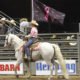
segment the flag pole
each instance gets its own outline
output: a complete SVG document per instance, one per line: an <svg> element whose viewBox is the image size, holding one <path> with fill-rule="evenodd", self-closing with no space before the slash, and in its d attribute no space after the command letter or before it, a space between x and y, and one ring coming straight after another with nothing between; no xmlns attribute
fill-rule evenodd
<svg viewBox="0 0 80 80"><path fill-rule="evenodd" d="M31 20L35 19L34 18L34 11L33 0L31 0Z"/></svg>

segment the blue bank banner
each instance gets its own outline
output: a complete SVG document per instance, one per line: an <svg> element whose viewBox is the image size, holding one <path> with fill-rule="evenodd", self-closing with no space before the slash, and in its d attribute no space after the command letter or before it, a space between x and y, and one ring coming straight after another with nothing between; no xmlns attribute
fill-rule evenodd
<svg viewBox="0 0 80 80"><path fill-rule="evenodd" d="M36 75L49 75L50 73L49 65L44 61L36 61ZM76 60L65 60L66 65L66 69L67 69L69 75L76 75ZM58 67L57 71L58 75L62 75L62 70L60 65L58 65ZM55 66L53 64L53 75L55 75Z"/></svg>

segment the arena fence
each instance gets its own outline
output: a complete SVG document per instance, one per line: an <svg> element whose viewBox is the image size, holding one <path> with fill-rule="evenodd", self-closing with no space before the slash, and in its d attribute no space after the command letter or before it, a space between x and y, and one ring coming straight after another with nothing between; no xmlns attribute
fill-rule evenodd
<svg viewBox="0 0 80 80"><path fill-rule="evenodd" d="M80 75L80 67L79 69L80 61L80 34L78 33L42 33L44 34L39 34L39 39L41 42L45 42L43 41L48 42L49 42L53 44L54 43L59 45L61 49L61 51L64 57L64 59L69 60L75 60L76 62L76 71L77 71L76 75ZM15 60L14 53L14 49L12 47L8 48L4 48L4 45L5 35L0 35L0 59L1 61L4 60L2 61L7 60ZM35 70L34 68L33 70L31 66L32 73L34 76L35 74ZM35 65L33 61L31 64L31 65ZM22 36L24 35L19 35ZM56 57L55 58L56 60Z"/></svg>

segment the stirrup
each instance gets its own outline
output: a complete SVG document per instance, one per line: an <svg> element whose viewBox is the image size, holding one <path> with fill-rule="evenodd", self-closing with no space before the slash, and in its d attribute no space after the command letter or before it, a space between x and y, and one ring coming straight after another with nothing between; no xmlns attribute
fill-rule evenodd
<svg viewBox="0 0 80 80"><path fill-rule="evenodd" d="M31 57L27 57L27 58L30 62L31 58Z"/></svg>

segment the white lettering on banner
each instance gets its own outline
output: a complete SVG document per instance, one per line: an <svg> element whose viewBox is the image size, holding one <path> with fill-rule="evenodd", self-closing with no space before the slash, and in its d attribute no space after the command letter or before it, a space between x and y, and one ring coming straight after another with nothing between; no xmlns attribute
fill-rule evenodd
<svg viewBox="0 0 80 80"><path fill-rule="evenodd" d="M0 64L0 74L15 74L14 68L16 63L16 61L8 61L10 62L6 61L1 61ZM17 65L16 71L17 69L17 74L21 74L22 76L23 72L23 63L21 63L18 67Z"/></svg>
<svg viewBox="0 0 80 80"><path fill-rule="evenodd" d="M36 75L49 75L50 74L49 65L47 65L45 61L36 61ZM65 60L66 64L67 72L68 70L69 75L75 75L76 73L76 61L74 60ZM59 64L58 67L57 73L60 75L62 74L61 66ZM53 75L55 75L55 66L53 64Z"/></svg>

